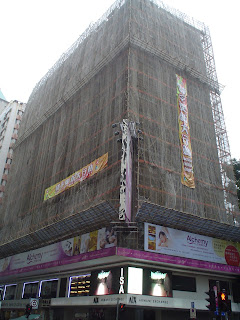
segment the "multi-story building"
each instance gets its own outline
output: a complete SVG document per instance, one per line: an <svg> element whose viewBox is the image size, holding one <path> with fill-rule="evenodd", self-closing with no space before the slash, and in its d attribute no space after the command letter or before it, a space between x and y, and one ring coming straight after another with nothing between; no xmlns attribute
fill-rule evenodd
<svg viewBox="0 0 240 320"><path fill-rule="evenodd" d="M25 108L25 104L15 100L8 103L6 100L1 99L2 101L2 107L0 115L0 206L2 203L4 193L8 179L8 175L10 170L11 165L13 156L13 147L18 137L18 133L19 127Z"/></svg>
<svg viewBox="0 0 240 320"><path fill-rule="evenodd" d="M220 97L222 87L217 80L210 35L206 26L155 0L118 0L101 19L89 28L60 59L37 85L30 96L14 150L14 159L1 211L0 251L1 283L3 294L2 309L7 320L12 310L21 315L30 299L38 312L46 319L117 319L117 304L125 303L124 319L185 319L196 311L198 320L211 316L206 306L206 293L209 289L226 289L232 302L232 319L239 319L239 276L240 272L239 217L235 184Z"/></svg>
<svg viewBox="0 0 240 320"><path fill-rule="evenodd" d="M6 99L1 90L0 88L0 112L1 114L4 108L5 108L8 103Z"/></svg>

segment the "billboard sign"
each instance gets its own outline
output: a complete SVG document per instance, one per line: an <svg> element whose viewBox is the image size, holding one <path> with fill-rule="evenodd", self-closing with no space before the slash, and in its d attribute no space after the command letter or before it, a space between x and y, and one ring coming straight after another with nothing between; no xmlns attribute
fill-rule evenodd
<svg viewBox="0 0 240 320"><path fill-rule="evenodd" d="M240 266L240 243L236 243L225 240L213 238L207 236L195 234L188 232L153 224L145 223L145 238L144 249L147 251L168 255L193 259L220 264L238 267Z"/></svg>
<svg viewBox="0 0 240 320"><path fill-rule="evenodd" d="M81 169L77 171L63 180L46 189L45 190L44 197L44 201L48 199L52 198L57 195L74 186L79 183L96 174L107 166L108 160L108 153L107 153L102 156Z"/></svg>
<svg viewBox="0 0 240 320"><path fill-rule="evenodd" d="M76 262L100 258L112 254L111 249L115 247L117 243L117 237L112 228L103 228L98 230L81 235L56 243L40 248L5 258L0 260L0 276L9 275L49 268Z"/></svg>

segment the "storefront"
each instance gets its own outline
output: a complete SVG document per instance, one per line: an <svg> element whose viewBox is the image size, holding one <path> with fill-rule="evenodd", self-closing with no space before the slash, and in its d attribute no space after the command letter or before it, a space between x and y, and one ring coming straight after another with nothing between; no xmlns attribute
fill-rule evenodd
<svg viewBox="0 0 240 320"><path fill-rule="evenodd" d="M7 320L22 316L28 303L32 305L31 317L36 317L40 315L42 320L116 320L118 308L119 319L161 320L186 319L190 318L190 310L194 309L197 314L197 319L205 319L210 315L206 307L206 291L217 283L227 291L232 302L232 319L239 319L240 310L239 297L237 293L239 289L238 280L240 269L236 264L238 260L238 244L223 243L223 241L172 229L150 224L145 224L145 250L140 250L117 247L116 236L113 231L106 228L41 248L20 254L1 260L1 277L0 290L2 294L1 318ZM227 249L225 256L221 253ZM119 309L121 303L123 308ZM164 234L167 239L163 239Z"/></svg>

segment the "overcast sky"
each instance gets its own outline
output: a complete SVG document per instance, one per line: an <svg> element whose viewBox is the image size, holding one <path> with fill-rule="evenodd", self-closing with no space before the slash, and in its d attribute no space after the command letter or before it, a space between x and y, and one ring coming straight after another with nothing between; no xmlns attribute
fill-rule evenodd
<svg viewBox="0 0 240 320"><path fill-rule="evenodd" d="M0 0L1 15L0 20L0 88L8 101L16 99L23 102L27 101L35 85L46 73L58 59L71 45L88 26L91 22L95 22L110 6L115 1L111 0L16 0L7 1ZM239 11L240 5L238 0L230 0L226 2L218 0L166 0L165 3L182 11L209 26L213 45L216 66L219 82L225 86L221 96L232 156L240 160L239 128L240 124L239 86L237 79L240 73L240 51L239 38L240 26Z"/></svg>

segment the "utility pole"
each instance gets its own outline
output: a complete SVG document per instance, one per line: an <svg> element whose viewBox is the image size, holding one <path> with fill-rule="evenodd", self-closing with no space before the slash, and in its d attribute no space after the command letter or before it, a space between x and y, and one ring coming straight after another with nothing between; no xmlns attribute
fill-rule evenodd
<svg viewBox="0 0 240 320"><path fill-rule="evenodd" d="M116 316L116 320L120 319L119 318L119 300L121 299L117 298L117 305Z"/></svg>

